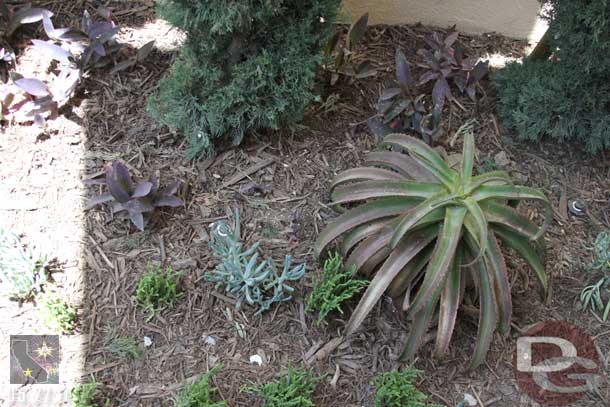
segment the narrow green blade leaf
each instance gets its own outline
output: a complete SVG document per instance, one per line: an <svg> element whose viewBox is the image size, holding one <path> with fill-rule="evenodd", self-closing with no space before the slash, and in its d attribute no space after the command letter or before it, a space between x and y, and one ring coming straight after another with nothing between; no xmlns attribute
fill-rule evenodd
<svg viewBox="0 0 610 407"><path fill-rule="evenodd" d="M512 185L513 183L511 178L509 174L505 171L492 171L487 173L476 176L471 179L471 182L465 185L465 192L467 196L473 191L479 187L483 185Z"/></svg>
<svg viewBox="0 0 610 407"><path fill-rule="evenodd" d="M346 326L345 337L354 333L396 276L413 258L433 240L436 234L436 228L432 227L421 231L401 243L390 255L377 272L368 287Z"/></svg>
<svg viewBox="0 0 610 407"><path fill-rule="evenodd" d="M421 159L421 164L430 164L426 167L445 185L452 185L458 177L457 172L450 168L439 154L422 141L410 136L402 134L392 134L385 137L379 147L393 147L403 149Z"/></svg>
<svg viewBox="0 0 610 407"><path fill-rule="evenodd" d="M384 219L378 221L374 221L360 226L350 231L348 235L344 237L341 246L341 251L344 257L354 248L356 244L378 232L381 229L391 224L391 221Z"/></svg>
<svg viewBox="0 0 610 407"><path fill-rule="evenodd" d="M321 254L325 247L342 234L360 225L376 220L405 213L413 206L417 204L418 200L408 198L396 197L386 198L363 204L341 215L328 224L318 237L314 246L314 250L317 257Z"/></svg>
<svg viewBox="0 0 610 407"><path fill-rule="evenodd" d="M471 182L474 163L475 148L474 137L472 130L465 132L463 149L462 164L462 168L461 177L463 185L467 185Z"/></svg>
<svg viewBox="0 0 610 407"><path fill-rule="evenodd" d="M469 370L473 370L483 362L489 349L495 328L497 324L497 313L492 286L491 285L489 272L484 261L480 259L473 264L476 270L479 283L479 287L480 309L477 339L472 358L469 365ZM476 243L471 239L467 239L470 250L470 255L474 258L476 247L471 246Z"/></svg>
<svg viewBox="0 0 610 407"><path fill-rule="evenodd" d="M457 246L460 240L463 223L467 210L463 207L450 206L446 210L445 218L443 227L437 240L433 255L426 269L424 279L412 304L409 311L410 315L415 315L425 307L428 302L432 299L445 279L454 257Z"/></svg>
<svg viewBox="0 0 610 407"><path fill-rule="evenodd" d="M354 202L376 198L391 197L403 197L414 198L423 200L438 194L444 190L439 184L426 184L417 182L403 181L375 180L373 181L362 181L339 186L333 189L331 195L332 205L335 205Z"/></svg>
<svg viewBox="0 0 610 407"><path fill-rule="evenodd" d="M412 359L419 349L422 343L423 338L429 326L440 296L440 290L438 290L429 300L428 302L422 310L414 315L405 347L400 357L400 360L408 360Z"/></svg>
<svg viewBox="0 0 610 407"><path fill-rule="evenodd" d="M435 354L437 358L441 358L446 354L451 340L455 325L458 309L460 304L461 280L460 270L462 261L462 248L458 247L447 279L441 294L439 312L439 320L435 348Z"/></svg>
<svg viewBox="0 0 610 407"><path fill-rule="evenodd" d="M501 334L508 334L510 331L510 326L512 315L512 306L511 289L506 265L499 245L492 231L488 236L488 246L485 258L488 270L492 272L491 282L497 304L499 320L499 330Z"/></svg>
<svg viewBox="0 0 610 407"><path fill-rule="evenodd" d="M451 202L447 200L447 195L443 193L434 195L407 212L403 215L390 242L390 246L393 250L405 235L409 232L409 230L423 218L434 210L447 205L451 203Z"/></svg>
<svg viewBox="0 0 610 407"><path fill-rule="evenodd" d="M508 229L498 225L494 225L492 229L495 235L501 239L506 245L516 250L519 254L530 266L534 271L540 283L544 299L548 294L548 277L539 255L531 244L531 241L524 237Z"/></svg>
<svg viewBox="0 0 610 407"><path fill-rule="evenodd" d="M356 246L345 262L347 268L355 266L359 273L363 265L373 256L378 252L387 246L392 233L392 229L381 229L380 231L364 240Z"/></svg>
<svg viewBox="0 0 610 407"><path fill-rule="evenodd" d="M475 261L478 261L485 253L487 247L488 227L487 221L484 213L481 208L474 199L470 198L465 198L463 202L472 218L476 226L478 232L475 236L477 237L478 248L478 252L475 257Z"/></svg>
<svg viewBox="0 0 610 407"><path fill-rule="evenodd" d="M439 183L438 179L424 166L414 159L406 154L398 152L386 151L374 151L366 155L365 160L367 164L382 166L400 173L405 177L421 182L432 183Z"/></svg>
<svg viewBox="0 0 610 407"><path fill-rule="evenodd" d="M543 193L536 189L522 186L502 185L483 185L476 189L471 196L471 197L477 201L484 201L490 199L531 200L536 200L542 202L545 207L545 218L542 226L532 240L536 240L545 233L546 229L549 227L552 220L552 208L548 200Z"/></svg>
<svg viewBox="0 0 610 407"><path fill-rule="evenodd" d="M531 239L538 233L538 228L525 217L512 208L492 201L481 202L481 207L484 212L488 222L499 224L508 228Z"/></svg>
<svg viewBox="0 0 610 407"><path fill-rule="evenodd" d="M430 244L420 252L415 259L408 263L392 282L387 291L389 296L393 298L403 295L408 286L411 284L424 268L430 259L434 248L434 244Z"/></svg>
<svg viewBox="0 0 610 407"><path fill-rule="evenodd" d="M347 48L352 51L359 43L363 37L368 25L368 20L369 16L368 13L365 13L350 27L347 38Z"/></svg>
<svg viewBox="0 0 610 407"><path fill-rule="evenodd" d="M368 167L359 167L344 171L337 175L333 180L331 184L331 189L346 182L368 180L401 180L405 178L396 172L382 168Z"/></svg>

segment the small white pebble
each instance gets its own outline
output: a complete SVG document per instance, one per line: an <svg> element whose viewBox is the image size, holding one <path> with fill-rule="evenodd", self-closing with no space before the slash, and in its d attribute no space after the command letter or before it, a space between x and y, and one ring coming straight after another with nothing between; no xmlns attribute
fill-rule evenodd
<svg viewBox="0 0 610 407"><path fill-rule="evenodd" d="M206 344L211 346L215 346L217 343L216 339L212 336L206 336L208 335L204 336L204 340Z"/></svg>
<svg viewBox="0 0 610 407"><path fill-rule="evenodd" d="M213 173L212 176L217 179L220 179L221 177L219 174L215 173Z"/></svg>
<svg viewBox="0 0 610 407"><path fill-rule="evenodd" d="M262 358L260 355L256 354L249 357L251 358L249 359L251 364L257 364L260 366L262 366L263 362Z"/></svg>
<svg viewBox="0 0 610 407"><path fill-rule="evenodd" d="M147 347L151 346L153 342L151 338L147 336L144 336L144 346Z"/></svg>
<svg viewBox="0 0 610 407"><path fill-rule="evenodd" d="M472 407L477 406L477 401L475 398L475 397L468 393L464 393L464 402L465 400L468 404L468 405Z"/></svg>

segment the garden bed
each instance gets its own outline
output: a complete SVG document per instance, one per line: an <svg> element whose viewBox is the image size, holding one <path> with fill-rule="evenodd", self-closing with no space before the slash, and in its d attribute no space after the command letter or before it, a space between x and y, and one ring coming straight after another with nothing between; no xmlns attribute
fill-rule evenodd
<svg viewBox="0 0 610 407"><path fill-rule="evenodd" d="M305 297L320 269L311 247L320 230L335 215L327 205L330 180L338 172L355 166L379 141L365 128L385 80L394 76L394 50L400 46L410 59L432 29L419 26L369 28L359 57L369 59L380 71L376 77L330 87L319 85L322 102L312 105L304 121L293 128L251 136L241 147L224 151L212 160L186 161L183 137L157 125L146 113L146 99L171 64L174 52L158 49L132 70L113 75L97 72L85 80L79 100L43 133L31 127L10 127L3 129L0 154L2 185L11 204L0 209L14 227L29 239L40 234L50 241L45 246L65 269L56 276L68 298L80 303L78 332L65 348L76 355L79 343L85 344L83 375L94 374L114 406L167 406L183 385L217 364L223 366L214 382L230 406L261 405L257 397L239 390L245 385L269 381L289 365L306 360L340 332L354 304L348 305L345 318L337 314L328 326L316 327L315 316L304 313ZM553 203L555 220L547 236L547 269L552 281L552 299L544 305L536 293L535 279L519 259L507 257L514 294L514 329L508 338L495 337L485 364L471 373L465 373L476 335L476 318L460 312L455 336L445 361L431 359L431 346L424 346L414 366L425 371L418 386L431 394L436 402L452 407L468 392L487 406L533 406L515 384L512 363L516 335L531 324L551 319L573 322L595 339L608 369L610 325L581 310L578 299L581 288L591 280L583 266L591 259L586 249L599 231L610 227L610 171L607 156L590 157L573 148L550 143L522 144L502 129L495 115L495 89L486 77L477 107L466 96L447 107L443 130L436 143L447 152L461 151L461 141L452 136L466 118L476 117L477 166L505 168L519 183L541 188ZM279 304L259 317L249 307L237 312L231 300L202 277L217 264L208 247L210 222L232 218L233 209L240 209L243 240L251 244L260 240L263 253L280 260L287 254L308 265L307 277L298 284L294 301ZM316 389L314 400L318 406L371 406L374 389L369 382L377 373L396 368L408 326L389 298L377 307L360 332L327 357L311 364L318 374L326 375ZM162 211L141 233L126 221L112 218L107 210L95 209L82 213L83 190L79 180L100 171L105 162L121 158L140 177L160 171L162 183L176 178L184 183L178 195L187 203L182 209ZM150 320L133 298L138 279L151 264L169 265L182 274L183 296L174 307ZM156 20L148 2L134 2L137 6L114 2L117 18L124 28L120 39L138 47L150 39L180 37L174 30ZM494 35L460 37L473 55L519 57L525 44ZM136 362L120 359L104 350L105 341L114 334L153 340ZM23 333L37 325L33 304L1 303L12 319L1 320L4 334ZM579 198L587 203L587 216L575 217L567 211L566 199ZM58 16L78 18L82 9L53 3ZM251 181L269 187L270 192L256 195L247 186ZM250 355L261 355L263 366L249 363ZM524 214L539 222L534 208L526 207ZM591 398L579 405L598 405ZM71 366L81 363L75 355Z"/></svg>

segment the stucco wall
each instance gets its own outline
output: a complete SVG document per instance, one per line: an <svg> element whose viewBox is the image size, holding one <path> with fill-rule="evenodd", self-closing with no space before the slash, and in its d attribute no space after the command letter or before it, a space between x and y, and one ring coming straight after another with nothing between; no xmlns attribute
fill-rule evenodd
<svg viewBox="0 0 610 407"><path fill-rule="evenodd" d="M513 38L536 40L540 38L546 26L539 20L538 13L540 6L539 0L344 0L344 7L355 18L369 11L369 24L395 24L420 22L427 25L446 27L456 24L459 30L468 33L475 33L496 32Z"/></svg>

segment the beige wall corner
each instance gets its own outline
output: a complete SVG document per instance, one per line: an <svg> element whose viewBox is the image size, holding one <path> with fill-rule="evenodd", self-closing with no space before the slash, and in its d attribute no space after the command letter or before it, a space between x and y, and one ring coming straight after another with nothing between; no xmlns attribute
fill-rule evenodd
<svg viewBox="0 0 610 407"><path fill-rule="evenodd" d="M344 0L344 8L355 18L369 11L371 24L411 24L420 22L427 25L446 27L456 24L458 29L463 32L477 34L489 32L496 32L505 36L533 41L537 41L543 34L547 25L537 17L540 7L539 0Z"/></svg>

